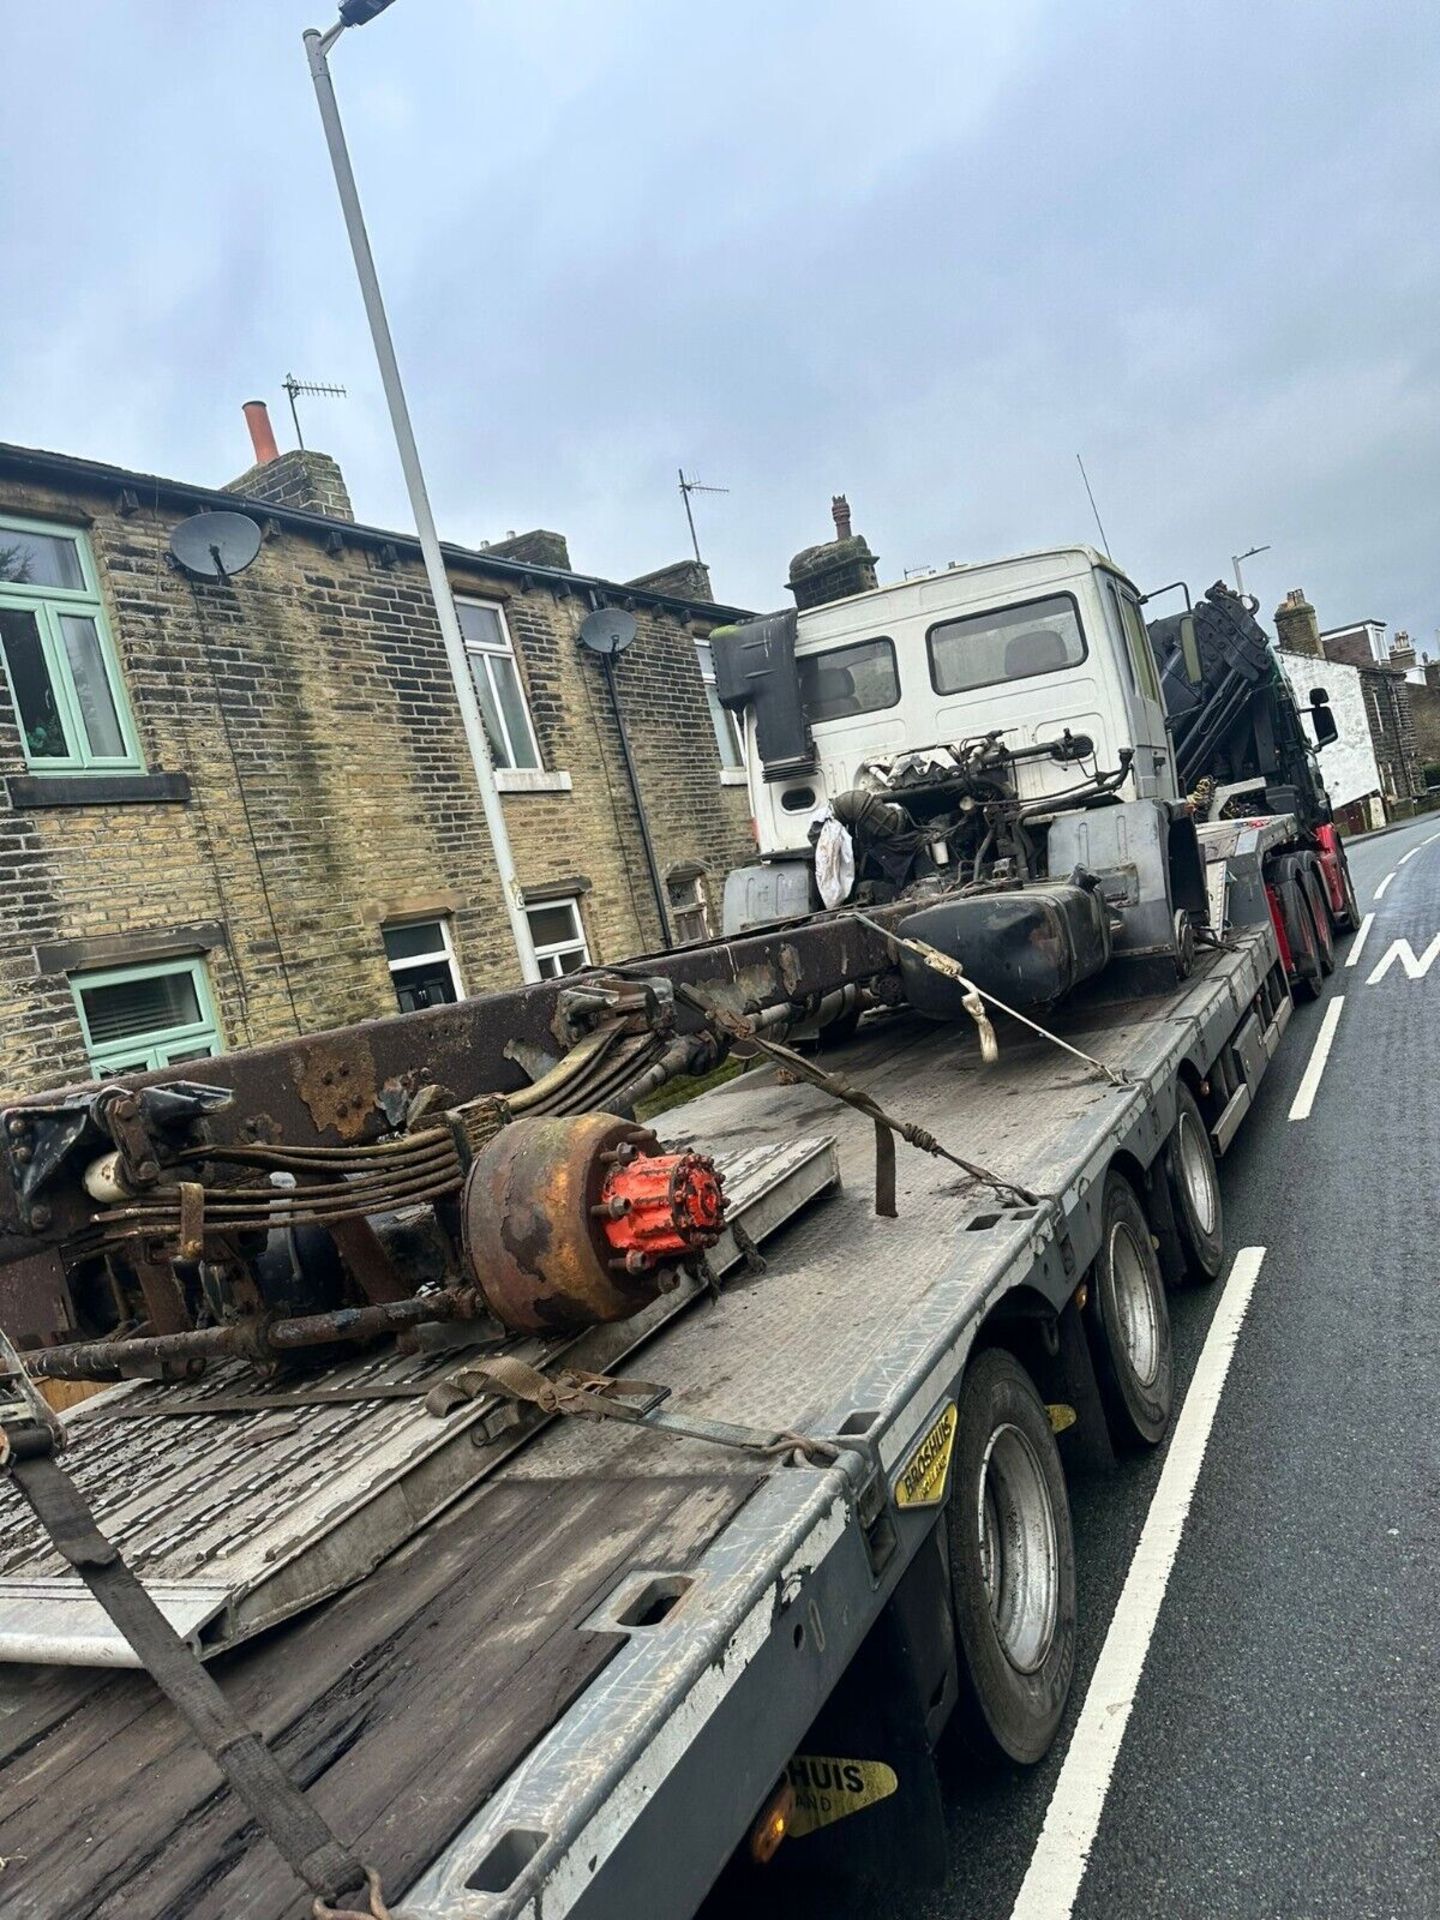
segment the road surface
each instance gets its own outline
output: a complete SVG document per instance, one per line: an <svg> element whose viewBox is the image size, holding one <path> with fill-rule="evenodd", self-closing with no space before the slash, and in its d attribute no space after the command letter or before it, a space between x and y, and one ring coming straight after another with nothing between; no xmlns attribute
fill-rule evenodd
<svg viewBox="0 0 1440 1920"><path fill-rule="evenodd" d="M872 1920L1405 1920L1440 1915L1440 1126L1440 816L1351 846L1351 867L1366 928L1342 943L1321 1003L1297 1008L1288 1036L1222 1169L1229 1267L1216 1286L1172 1296L1177 1369L1186 1402L1166 1450L1073 1489L1082 1629L1067 1725L1045 1764L981 1783L953 1767L947 1781L950 1869L944 1890L921 1898L875 1895L823 1907Z"/></svg>

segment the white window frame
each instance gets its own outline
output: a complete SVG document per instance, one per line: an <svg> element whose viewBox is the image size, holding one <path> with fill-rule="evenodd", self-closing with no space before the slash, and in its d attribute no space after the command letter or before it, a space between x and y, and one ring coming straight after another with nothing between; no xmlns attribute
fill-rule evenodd
<svg viewBox="0 0 1440 1920"><path fill-rule="evenodd" d="M696 654L719 758L722 784L727 782L728 775L735 785L743 783L747 768L743 729L736 714L723 706L719 699L712 644L708 635L695 638ZM733 758L727 757L726 740Z"/></svg>
<svg viewBox="0 0 1440 1920"><path fill-rule="evenodd" d="M709 908L703 882L703 875L692 871L667 880L666 890L669 915L676 938L683 944L708 939L711 935ZM700 931L696 933L682 933L680 929L680 916L699 913Z"/></svg>
<svg viewBox="0 0 1440 1920"><path fill-rule="evenodd" d="M564 907L570 908L575 933L573 937L564 941L534 942L535 956L543 978L558 978L566 971L559 963L563 956L579 952L582 966L589 966L592 962L578 896L562 896L555 898L526 902L527 921L531 915ZM552 971L545 963L552 959L557 963Z"/></svg>
<svg viewBox="0 0 1440 1920"><path fill-rule="evenodd" d="M0 656L27 767L37 774L73 775L100 772L141 772L144 763L86 532L82 527L21 516L0 515L0 549L6 545L6 534L36 534L69 542L75 548L84 584L78 589L0 580L0 607L28 614L35 620L44 667L57 713L70 750L63 756L33 754L25 737L23 717L3 645ZM122 753L102 756L91 748L82 708L67 654L61 620L67 613L93 622L104 673L121 738Z"/></svg>
<svg viewBox="0 0 1440 1920"><path fill-rule="evenodd" d="M394 976L413 967L442 960L447 964L456 1002L466 997L454 942L449 916L445 914L426 914L385 921L381 926L381 939L398 1004L398 990L394 985ZM438 925L441 937L440 945L432 950L398 959L392 959L385 944L385 934L405 929Z"/></svg>
<svg viewBox="0 0 1440 1920"><path fill-rule="evenodd" d="M202 957L147 962L113 968L78 971L69 976L74 1001L92 1071L98 1079L124 1072L153 1071L172 1063L177 1055L194 1054L201 1045L209 1047L209 1058L223 1053L225 1048L207 971ZM187 975L193 984L201 1018L196 1022L144 1032L99 1043L93 1041L83 998L85 991L177 974Z"/></svg>
<svg viewBox="0 0 1440 1920"><path fill-rule="evenodd" d="M498 744L504 756L503 766L495 750L498 743L490 742L497 773L522 774L543 771L544 765L529 705L528 694L502 604L470 595L455 595L457 608L474 607L494 614L500 637L497 643L477 641L462 633L466 652L474 670L477 661L485 675L502 740ZM522 746L533 758L521 761L490 662L497 658L508 659L513 669L526 729L526 738Z"/></svg>

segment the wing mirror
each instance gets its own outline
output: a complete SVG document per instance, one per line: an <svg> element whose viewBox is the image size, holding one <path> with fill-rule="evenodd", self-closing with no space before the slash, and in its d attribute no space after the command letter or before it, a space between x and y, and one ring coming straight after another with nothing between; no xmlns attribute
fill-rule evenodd
<svg viewBox="0 0 1440 1920"><path fill-rule="evenodd" d="M1316 739L1317 747L1323 747L1338 738L1339 728L1329 704L1329 697L1326 689L1318 687L1310 691L1310 718Z"/></svg>
<svg viewBox="0 0 1440 1920"><path fill-rule="evenodd" d="M1179 633L1180 652L1187 680L1192 687L1200 687L1204 679L1193 614L1188 610L1180 616Z"/></svg>

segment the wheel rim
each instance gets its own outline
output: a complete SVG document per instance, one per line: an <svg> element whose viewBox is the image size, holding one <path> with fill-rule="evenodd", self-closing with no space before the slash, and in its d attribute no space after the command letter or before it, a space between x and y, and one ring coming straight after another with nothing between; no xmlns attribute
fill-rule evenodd
<svg viewBox="0 0 1440 1920"><path fill-rule="evenodd" d="M1146 1388L1153 1386L1159 1373L1161 1344L1160 1316L1150 1269L1130 1228L1121 1221L1112 1229L1109 1247L1109 1263L1121 1343L1134 1376Z"/></svg>
<svg viewBox="0 0 1440 1920"><path fill-rule="evenodd" d="M977 1524L982 1575L997 1638L1008 1662L1020 1673L1033 1673L1043 1663L1053 1642L1059 1609L1059 1563L1056 1524L1048 1486L1036 1449L1020 1428L1007 1423L992 1432L982 1463L977 1504Z"/></svg>
<svg viewBox="0 0 1440 1920"><path fill-rule="evenodd" d="M1218 1199L1212 1160L1193 1114L1184 1110L1179 1119L1179 1166L1187 1200L1200 1231L1208 1237L1214 1234L1218 1212Z"/></svg>

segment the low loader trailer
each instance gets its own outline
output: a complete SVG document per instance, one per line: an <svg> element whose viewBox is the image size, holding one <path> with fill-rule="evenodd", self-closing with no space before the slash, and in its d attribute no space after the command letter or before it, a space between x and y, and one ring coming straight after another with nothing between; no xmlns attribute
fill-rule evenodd
<svg viewBox="0 0 1440 1920"><path fill-rule="evenodd" d="M529 1356L510 1380L454 1349L326 1346L317 1371L220 1354L161 1362L67 1413L61 1462L111 1542L352 1861L371 1870L393 1913L417 1916L690 1915L722 1873L933 1868L941 1842L934 1754L947 1720L1012 1761L1037 1760L1058 1727L1074 1662L1075 1580L1064 1457L1158 1442L1173 1405L1166 1285L1219 1272L1223 1217L1214 1162L1252 1098L1292 1011L1252 849L1229 854L1230 928L1167 993L1128 998L1082 988L1037 1031L994 1013L998 1058L986 1065L979 1031L880 1006L813 1078L774 1057L661 1117L658 1159L700 1153L720 1169L734 1209L708 1264L628 1320L597 1323L559 1343L516 1333L505 1351ZM13 1485L0 1535L0 1849L7 1916L297 1914L311 1903L291 1858L165 1696ZM207 1082L237 1096L207 1119L214 1140L234 1112L285 1118L316 1057L373 1087L405 1020L207 1066ZM676 956L714 981L722 954L736 1019L763 1038L761 980L806 977L800 928ZM411 1018L410 1059L432 1038L447 1075L485 1052L481 1002ZM865 922L837 914L823 931L880 985L894 945ZM877 1111L902 1129L889 1190L876 1211ZM520 995L537 1031L566 988ZM335 1883L325 1904L367 1911L367 1894ZM211 1315L197 1341L245 1324ZM67 1347L26 1354L37 1373Z"/></svg>
<svg viewBox="0 0 1440 1920"><path fill-rule="evenodd" d="M735 879L726 937L449 1006L17 1102L0 1114L0 1909L11 1920L360 1913L460 1920L686 1916L790 1875L924 1880L944 1866L937 1751L951 1737L1006 1765L1038 1761L1059 1729L1075 1662L1076 1575L1066 1476L1162 1442L1175 1410L1168 1290L1215 1279L1225 1258L1218 1168L1293 1013L1279 877L1330 935L1353 904L1271 782L1249 813L1183 796L1135 591L1100 557L1078 548L910 592L919 625L907 640L899 601L821 610L835 632L798 635L792 615L716 638L720 696L745 714L762 861Z"/></svg>

